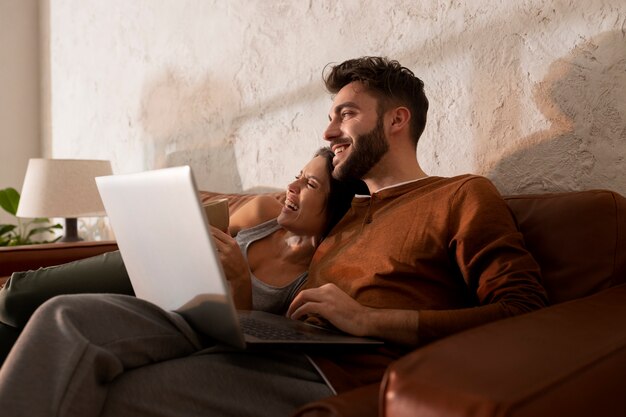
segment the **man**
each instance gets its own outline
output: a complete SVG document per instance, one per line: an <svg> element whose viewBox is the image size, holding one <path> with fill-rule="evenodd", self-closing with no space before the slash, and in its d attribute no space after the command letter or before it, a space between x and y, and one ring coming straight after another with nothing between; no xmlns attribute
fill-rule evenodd
<svg viewBox="0 0 626 417"><path fill-rule="evenodd" d="M317 250L311 265L307 288L296 297L289 310L291 317L296 319L308 314L320 314L340 329L353 334L378 337L403 347L394 350L399 355L406 352L406 347L416 346L480 324L539 308L546 303L545 290L538 284L539 268L523 248L522 237L517 231L505 203L489 181L481 177L468 175L451 178L427 177L416 159L417 142L425 127L428 104L421 81L399 63L374 57L346 61L332 69L326 80L327 89L335 95L325 136L336 154L334 175L338 178L357 177L366 181L372 198L355 199L352 209ZM343 376L362 383L372 382L380 378L386 367L379 357L361 355L363 361L338 356L334 363L345 364Z"/></svg>
<svg viewBox="0 0 626 417"><path fill-rule="evenodd" d="M378 381L389 363L420 344L487 322L542 307L547 302L536 263L524 248L522 238L503 200L488 179L469 175L451 178L427 177L416 159L416 145L425 125L428 104L421 81L399 63L373 56L337 64L326 77L327 88L335 95L325 136L335 152L335 177L361 177L370 189L371 197L354 199L353 207L316 250L306 287L293 301L287 314L296 319L318 316L347 333L377 337L387 342L384 348L353 351L348 349L307 356L298 352L218 352L208 347L180 316L163 311L143 301L123 296L68 296L51 300L36 312L0 372L0 407L5 415L173 415L284 415L302 404L332 394L334 388L344 389Z"/></svg>

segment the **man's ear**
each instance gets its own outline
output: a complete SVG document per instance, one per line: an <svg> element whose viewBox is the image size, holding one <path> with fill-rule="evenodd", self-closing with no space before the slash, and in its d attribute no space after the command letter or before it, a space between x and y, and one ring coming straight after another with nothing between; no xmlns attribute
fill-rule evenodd
<svg viewBox="0 0 626 417"><path fill-rule="evenodd" d="M411 118L411 114L409 109L405 107L397 107L390 111L391 122L390 129L396 132L405 129L409 129L409 123Z"/></svg>

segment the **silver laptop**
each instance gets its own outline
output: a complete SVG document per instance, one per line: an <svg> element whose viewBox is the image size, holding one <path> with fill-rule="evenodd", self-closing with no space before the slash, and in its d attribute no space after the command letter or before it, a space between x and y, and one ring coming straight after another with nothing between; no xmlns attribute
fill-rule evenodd
<svg viewBox="0 0 626 417"><path fill-rule="evenodd" d="M284 345L360 345L383 344L377 340L352 336L289 319L283 316L257 311L236 311L230 295L228 286L199 197L191 168L184 166L132 174L98 177L96 182L136 296L151 302L168 311L175 311L184 316L194 329L209 336L219 342L242 349L249 345L271 344Z"/></svg>

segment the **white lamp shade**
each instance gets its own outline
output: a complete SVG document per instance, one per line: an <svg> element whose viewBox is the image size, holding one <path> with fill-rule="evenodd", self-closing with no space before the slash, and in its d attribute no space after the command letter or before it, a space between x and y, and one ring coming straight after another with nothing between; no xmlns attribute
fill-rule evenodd
<svg viewBox="0 0 626 417"><path fill-rule="evenodd" d="M112 174L110 161L100 160L54 159L30 159L25 177L17 213L18 217L32 218L41 217L62 217L67 218L101 216L106 215L95 181L95 176L104 176Z"/></svg>

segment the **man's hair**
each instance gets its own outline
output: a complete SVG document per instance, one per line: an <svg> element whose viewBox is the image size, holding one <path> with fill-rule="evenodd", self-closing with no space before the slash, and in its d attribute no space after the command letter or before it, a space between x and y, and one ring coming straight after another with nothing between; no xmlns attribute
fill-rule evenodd
<svg viewBox="0 0 626 417"><path fill-rule="evenodd" d="M345 86L355 81L361 82L378 100L378 112L380 116L392 106L406 106L411 112L410 131L416 145L424 130L427 118L428 102L424 92L424 83L410 70L394 60L390 60L384 57L372 57L366 56L348 60L340 64L331 67L330 71L324 75L325 86L331 94L336 94Z"/></svg>

